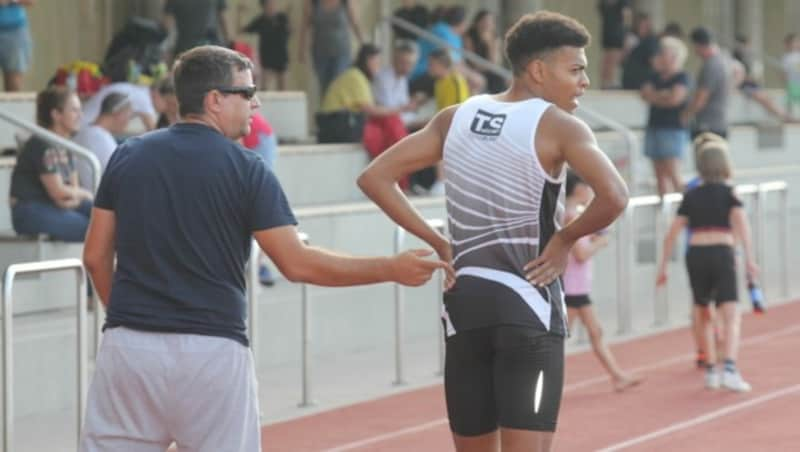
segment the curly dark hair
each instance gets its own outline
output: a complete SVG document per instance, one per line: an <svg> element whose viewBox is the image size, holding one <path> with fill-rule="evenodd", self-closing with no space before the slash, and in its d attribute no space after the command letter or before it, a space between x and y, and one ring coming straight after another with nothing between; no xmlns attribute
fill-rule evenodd
<svg viewBox="0 0 800 452"><path fill-rule="evenodd" d="M542 57L546 53L565 46L582 48L589 45L591 36L587 29L578 21L570 17L550 11L540 11L535 13L522 16L508 31L505 36L505 52L515 75L522 73L529 62L534 59Z"/></svg>

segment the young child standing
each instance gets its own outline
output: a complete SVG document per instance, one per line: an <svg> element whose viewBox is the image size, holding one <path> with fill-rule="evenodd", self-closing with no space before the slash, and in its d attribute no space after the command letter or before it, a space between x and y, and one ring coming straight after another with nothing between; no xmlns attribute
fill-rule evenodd
<svg viewBox="0 0 800 452"><path fill-rule="evenodd" d="M273 78L276 82L277 90L281 91L285 89L285 75L288 65L288 43L290 32L288 17L286 13L277 11L275 0L262 0L263 11L250 22L241 32L246 33L254 33L259 35L259 57L262 70L260 88L267 90Z"/></svg>
<svg viewBox="0 0 800 452"><path fill-rule="evenodd" d="M602 337L602 330L595 314L589 297L592 279L592 256L607 245L609 241L607 234L601 233L582 237L575 243L569 255L564 277L565 303L567 307L569 328L571 330L575 318L579 318L588 332L593 350L603 366L610 375L615 390L622 391L641 382L641 377L632 376L622 371ZM575 174L569 171L566 182L565 224L578 217L583 206L588 205L594 196L593 189Z"/></svg>
<svg viewBox="0 0 800 452"><path fill-rule="evenodd" d="M657 284L662 285L667 281L667 262L677 236L688 226L691 233L686 259L686 263L694 301L695 318L703 322L699 330L704 332L702 349L706 354L707 369L705 377L705 386L710 389L724 388L741 392L749 391L752 386L742 378L736 364L739 343L741 319L737 304L738 293L734 245L739 242L743 245L748 275L754 278L758 272L752 248L748 221L741 202L727 182L731 176L731 168L726 141L712 140L701 146L696 155L697 170L702 181L701 185L686 193L664 240L664 249L658 271ZM713 321L714 313L711 303L713 299L723 324L723 344L721 352L724 358L722 372L717 369L715 344L708 326Z"/></svg>

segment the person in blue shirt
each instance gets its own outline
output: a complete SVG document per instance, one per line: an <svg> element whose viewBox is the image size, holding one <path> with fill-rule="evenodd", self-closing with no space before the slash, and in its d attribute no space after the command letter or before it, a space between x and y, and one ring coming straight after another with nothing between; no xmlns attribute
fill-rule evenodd
<svg viewBox="0 0 800 452"><path fill-rule="evenodd" d="M252 77L252 62L237 52L217 46L201 46L183 53L174 66L174 80L182 120L173 126L127 140L114 153L103 176L94 205L83 257L85 265L107 310L104 333L88 398L80 451L165 450L174 441L182 451L260 451L260 429L255 371L246 330L245 268L253 238L288 279L321 285L340 286L392 281L408 285L423 285L437 269L451 270L444 262L425 258L431 251L413 250L391 257L353 257L307 246L298 239L296 221L279 182L258 155L235 142L250 131L250 118L260 107Z"/></svg>
<svg viewBox="0 0 800 452"><path fill-rule="evenodd" d="M32 54L32 41L30 35L27 14L25 8L33 5L33 0L0 0L0 68L3 73L5 91L20 91L22 87L23 74L28 70Z"/></svg>
<svg viewBox="0 0 800 452"><path fill-rule="evenodd" d="M434 23L428 31L449 45L448 51L453 62L458 65L459 69L467 69L462 63L463 56L461 51L464 47L462 37L467 30L466 11L463 6L457 6L441 7L434 19ZM423 93L429 97L433 97L433 90L434 80L428 73L428 58L431 53L442 46L424 37L420 37L418 41L419 51L419 57L416 65L409 76L410 84L409 88L411 93Z"/></svg>

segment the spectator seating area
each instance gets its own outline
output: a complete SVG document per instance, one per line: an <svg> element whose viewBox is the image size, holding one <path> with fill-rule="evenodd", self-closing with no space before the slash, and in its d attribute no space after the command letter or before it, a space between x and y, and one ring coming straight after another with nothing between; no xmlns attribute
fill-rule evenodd
<svg viewBox="0 0 800 452"><path fill-rule="evenodd" d="M354 181L369 159L359 143L330 145L309 144L308 103L304 93L290 92L260 94L263 112L285 144L280 145L276 171L295 209L302 230L309 234L311 243L355 253L375 255L392 251L394 227L374 206L365 202ZM20 279L15 292L15 348L16 412L19 444L31 444L30 448L20 447L20 451L37 450L36 425L47 419L75 415L74 372L62 370L74 367L74 278L68 273ZM392 337L392 285L382 285L365 288L334 289L310 288L315 317L314 336L315 357L354 356L367 350L380 349L389 363ZM261 403L266 421L297 415L299 383L297 376L300 318L300 289L282 280L275 288L260 291L259 313L262 330L257 359L263 386ZM800 185L800 125L764 127L765 116L760 109L737 96L732 103L731 147L737 183L784 179L793 190ZM13 239L8 209L0 209L0 256L0 265L6 268L10 263L81 255L80 245L68 245L35 238ZM641 141L647 109L635 93L616 91L591 91L583 98L583 105L631 127ZM432 284L418 289L409 289L406 334L409 340L434 344L437 308ZM600 318L614 325L615 252L598 254L596 269L596 302ZM653 272L653 226L650 216L640 215L632 238L638 244L636 256L641 271ZM652 282L645 276L635 283L634 328L640 332L652 328ZM0 95L0 108L33 120L33 94ZM612 131L599 131L600 147L622 166L627 162L620 136ZM444 206L441 198L417 198L415 202L426 217L445 218ZM689 303L675 303L670 317L674 324L686 324ZM0 159L0 186L8 188L14 158ZM14 146L14 129L0 122L0 147ZM800 228L800 196L791 196L791 229ZM674 297L687 295L684 274L675 267ZM777 205L769 202L765 209L768 231L776 230ZM767 234L767 260L774 258L778 245L777 234ZM648 162L640 157L638 170L645 181L651 179ZM338 396L319 392L318 397L323 404ZM693 172L688 154L683 166L685 174ZM652 186L636 187L638 194L653 192ZM36 360L18 359L31 353L43 357ZM294 376L273 385L276 375ZM794 254L791 269L800 265L800 256ZM58 385L52 384L54 372L63 376ZM408 246L420 244L413 239L407 240ZM386 374L385 383L389 386L392 375ZM64 451L73 443L66 438Z"/></svg>

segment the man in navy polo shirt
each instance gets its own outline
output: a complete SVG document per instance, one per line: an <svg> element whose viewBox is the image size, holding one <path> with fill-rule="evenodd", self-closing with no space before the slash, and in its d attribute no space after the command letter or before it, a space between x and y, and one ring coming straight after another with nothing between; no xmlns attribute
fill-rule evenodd
<svg viewBox="0 0 800 452"><path fill-rule="evenodd" d="M174 440L181 451L260 451L260 431L255 374L245 329L246 310L244 269L253 237L288 279L337 286L393 281L409 285L422 285L438 267L451 271L446 263L423 258L430 253L420 249L385 258L356 258L306 246L297 239L296 221L280 185L258 156L233 142L249 132L251 115L259 106L252 80L252 63L240 54L221 47L203 45L184 53L175 64L174 77L182 121L171 127L128 140L115 151L100 184L85 245L84 262L107 309L105 332L89 394L81 451L164 451Z"/></svg>

